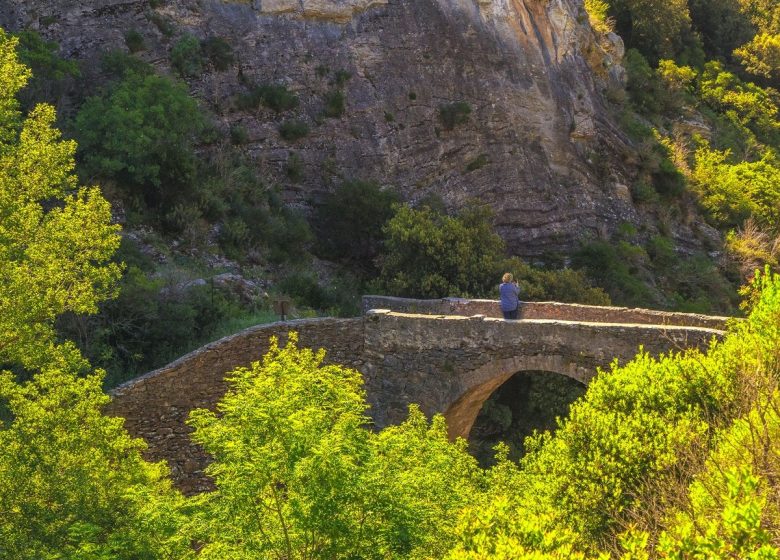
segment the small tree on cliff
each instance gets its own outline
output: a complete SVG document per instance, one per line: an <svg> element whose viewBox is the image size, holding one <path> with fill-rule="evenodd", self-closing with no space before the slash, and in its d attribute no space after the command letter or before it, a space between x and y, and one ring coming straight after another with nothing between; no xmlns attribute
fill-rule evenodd
<svg viewBox="0 0 780 560"><path fill-rule="evenodd" d="M406 206L398 206L396 214L384 227L386 253L381 263L381 280L391 294L409 297L436 298L451 296L479 296L491 293L498 281L504 260L504 242L493 230L491 220L492 214L488 208L472 205L458 215L450 216L436 211L429 206L416 209Z"/></svg>
<svg viewBox="0 0 780 560"><path fill-rule="evenodd" d="M122 429L122 420L103 416L100 411L109 398L101 392L101 373L79 378L75 372L84 370L87 365L71 344L57 345L52 323L62 312L95 312L97 303L111 295L120 269L107 261L118 245L117 227L110 225L110 208L97 189L78 189L73 172L74 142L61 142L59 132L53 127L54 109L40 104L24 119L15 96L28 80L30 72L16 60L16 40L0 29L0 365L15 364L33 375L31 382L19 383L11 372L0 370L0 557L21 560L67 558L91 559L185 558L190 548L176 537L178 496L164 479L164 465L146 463L141 457L142 441L131 439Z"/></svg>

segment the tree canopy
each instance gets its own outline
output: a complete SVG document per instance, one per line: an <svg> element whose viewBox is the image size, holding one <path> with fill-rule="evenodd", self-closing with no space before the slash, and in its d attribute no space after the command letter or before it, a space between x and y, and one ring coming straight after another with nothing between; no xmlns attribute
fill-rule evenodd
<svg viewBox="0 0 780 560"><path fill-rule="evenodd" d="M53 322L57 316L68 311L79 313L96 312L97 303L113 295L120 268L108 260L119 245L118 227L111 224L110 207L97 188L80 188L74 174L75 142L61 139L60 131L53 127L55 112L50 105L37 105L26 117L21 114L16 96L30 77L30 71L17 61L15 50L18 40L0 31L0 216L0 362L18 363L26 367L38 367L55 341Z"/></svg>

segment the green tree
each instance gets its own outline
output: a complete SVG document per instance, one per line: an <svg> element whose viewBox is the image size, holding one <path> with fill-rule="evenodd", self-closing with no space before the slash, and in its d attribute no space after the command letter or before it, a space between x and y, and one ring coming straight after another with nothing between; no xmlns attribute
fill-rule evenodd
<svg viewBox="0 0 780 560"><path fill-rule="evenodd" d="M695 154L695 168L692 176L694 189L697 193L703 206L718 225L733 227L741 224L752 216L760 226L771 231L780 231L780 167L771 153L767 153L761 160L754 162L729 163L730 153L711 150L702 146Z"/></svg>
<svg viewBox="0 0 780 560"><path fill-rule="evenodd" d="M368 273L374 269L373 262L382 248L383 228L393 215L394 211L393 205L400 199L397 194L391 190L383 190L376 183L361 181L346 181L326 197L322 205L318 208L316 216L317 227L320 232L320 251L324 257L336 260L344 260L364 268Z"/></svg>
<svg viewBox="0 0 780 560"><path fill-rule="evenodd" d="M735 56L739 58L746 71L754 75L763 77L772 80L777 84L780 84L780 33L773 34L763 33L757 35L749 42L734 51Z"/></svg>
<svg viewBox="0 0 780 560"><path fill-rule="evenodd" d="M171 50L170 57L172 66L180 76L192 78L201 75L203 68L203 56L201 50L201 44L197 38L190 34L184 34L174 45Z"/></svg>
<svg viewBox="0 0 780 560"><path fill-rule="evenodd" d="M107 263L119 244L118 228L110 224L110 207L97 188L79 188L73 173L75 142L61 140L59 131L52 127L56 117L52 107L40 104L23 119L15 96L29 79L29 71L16 60L15 49L17 40L0 31L0 77L3 86L0 90L0 323L0 363L16 363L33 368L45 362L48 350L56 343L53 324L56 317L64 312L94 313L98 302L114 295L114 285L120 274L119 265Z"/></svg>
<svg viewBox="0 0 780 560"><path fill-rule="evenodd" d="M53 108L41 104L23 118L14 95L24 86L30 72L16 60L16 40L0 29L0 365L19 364L34 376L27 382L19 382L11 371L0 371L0 557L27 560L71 558L90 559L186 558L190 544L178 536L180 496L171 490L163 464L148 464L140 457L144 444L124 433L122 419L104 417L100 411L109 399L101 391L102 372L81 377L76 374L86 369L84 361L71 344L55 345L53 322L62 312L94 312L98 303L111 295L120 267L107 261L118 245L117 227L110 225L110 208L97 189L79 189L73 174L75 143L61 141L58 131L51 127L55 117Z"/></svg>
<svg viewBox="0 0 780 560"><path fill-rule="evenodd" d="M59 46L54 42L44 40L38 33L32 30L24 30L19 33L18 54L19 60L32 71L32 77L28 82L26 88L18 94L25 108L31 108L36 102L45 102L58 104L69 90L74 79L80 77L80 70L78 64L74 61L61 58L58 53Z"/></svg>
<svg viewBox="0 0 780 560"><path fill-rule="evenodd" d="M615 19L617 31L625 39L627 47L638 49L645 57L654 62L662 58L673 58L684 48L686 36L691 33L690 26L691 22L688 7L687 0L610 0L610 15Z"/></svg>
<svg viewBox="0 0 780 560"><path fill-rule="evenodd" d="M52 361L28 383L18 384L9 372L0 372L0 402L4 403L11 420L0 423L0 531L0 557L27 560L71 558L90 559L187 558L190 543L180 532L182 497L171 489L164 463L146 463L140 455L145 446L141 440L131 439L123 428L123 419L102 416L101 409L110 400L101 390L102 374L79 378L73 376L71 364Z"/></svg>
<svg viewBox="0 0 780 560"><path fill-rule="evenodd" d="M196 160L193 147L197 134L202 130L203 120L197 105L184 86L168 78L152 74L141 74L129 70L121 81L104 94L87 100L76 117L76 127L84 174L115 182L126 191L129 197L140 199L141 203L164 217L193 191Z"/></svg>
<svg viewBox="0 0 780 560"><path fill-rule="evenodd" d="M297 335L291 332L286 347L279 348L275 339L263 361L235 371L229 376L230 389L214 411L193 410L189 423L195 428L194 437L215 459L207 469L218 489L197 499L199 537L205 543L200 558L372 559L438 557L451 545L458 511L478 493L480 478L476 462L465 452L465 443L450 444L442 417L429 423L421 413L413 409L407 422L375 434L369 429L361 375L356 371L334 365L323 365L325 353L296 348Z"/></svg>
<svg viewBox="0 0 780 560"><path fill-rule="evenodd" d="M385 226L385 238L386 253L381 261L381 280L389 292L401 296L432 298L451 296L477 296L492 293L498 282L504 258L504 242L493 230L491 222L492 215L489 209L475 205L464 209L458 216L449 216L435 211L428 206L416 209L405 206L399 206L394 217Z"/></svg>

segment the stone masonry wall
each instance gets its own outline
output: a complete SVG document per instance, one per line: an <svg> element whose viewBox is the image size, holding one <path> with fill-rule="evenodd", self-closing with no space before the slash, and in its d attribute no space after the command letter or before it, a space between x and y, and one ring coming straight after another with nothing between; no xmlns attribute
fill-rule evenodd
<svg viewBox="0 0 780 560"><path fill-rule="evenodd" d="M247 366L261 358L268 350L270 336L277 336L283 345L290 330L299 332L299 347L326 348L328 362L357 367L362 366L363 342L363 318L350 319L316 319L282 322L254 327L213 343L185 356L165 367L123 384L112 391L113 401L108 405L107 414L125 417L127 428L132 435L146 440L150 447L146 455L149 460L168 460L173 477L184 492L193 493L210 487L201 472L208 460L202 449L190 441L189 434L191 430L185 422L190 410L197 408L213 408L218 399L226 392L227 386L223 379L226 373L240 366Z"/></svg>
<svg viewBox="0 0 780 560"><path fill-rule="evenodd" d="M445 413L453 435L467 435L480 407L492 391L517 371L543 370L560 373L587 383L599 367L607 367L615 357L624 362L632 358L641 344L652 354L690 347L704 348L712 338L722 336L725 318L625 309L546 303L528 303L522 321L505 321L496 317L498 308L495 301L450 299L427 301L369 296L364 299L365 308L384 308L353 319L310 319L256 326L208 345L168 365L115 388L107 413L125 418L128 432L147 441L149 460L168 460L175 482L188 494L211 487L202 470L209 460L202 449L190 442L186 419L193 408L213 408L228 387L223 378L227 372L260 359L267 352L270 336L277 336L284 345L289 331L299 332L299 347L326 348L328 362L351 366L363 373L371 417L378 428L404 420L409 404L417 403L426 414ZM387 312L387 307L408 312ZM677 326L686 322L693 326Z"/></svg>
<svg viewBox="0 0 780 560"><path fill-rule="evenodd" d="M635 308L596 306L550 302L521 302L521 319L542 319L585 322L690 326L723 330L731 318L687 313L668 312ZM503 318L496 300L487 300L452 298L445 298L437 300L420 300L381 296L363 296L363 312L373 309L385 309L397 312L454 316L464 316L483 315L487 317Z"/></svg>
<svg viewBox="0 0 780 560"><path fill-rule="evenodd" d="M465 394L484 383L492 384L495 379L505 379L520 370L544 370L559 373L586 383L596 374L597 368L607 368L616 357L624 364L635 356L641 344L650 355L688 348L706 349L713 337L722 337L723 331L698 327L580 322L547 320L507 321L495 318L410 314L381 310L367 313L364 330L365 363L363 369L374 421L381 426L398 422L405 418L408 405L416 402L426 414L445 413Z"/></svg>

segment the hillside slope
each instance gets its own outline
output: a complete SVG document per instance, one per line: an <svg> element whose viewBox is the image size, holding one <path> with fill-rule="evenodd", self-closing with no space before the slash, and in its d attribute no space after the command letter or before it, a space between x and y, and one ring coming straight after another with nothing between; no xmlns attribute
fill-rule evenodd
<svg viewBox="0 0 780 560"><path fill-rule="evenodd" d="M553 252L571 253L583 238L611 235L625 221L654 230L653 218L636 210L628 187L636 174L630 167L632 148L611 119L603 93L609 88L620 88L622 44L617 36L599 38L590 27L584 8L578 0L478 0L255 0L248 2L161 0L10 0L0 11L0 23L13 29L31 27L60 44L64 56L90 60L113 48L125 49L125 34L137 29L146 49L139 55L164 70L169 67L169 51L184 32L200 38L219 37L230 43L238 59L223 72L211 68L187 80L192 90L214 113L219 127L226 133L231 127L246 130L245 148L268 181L280 183L288 203L316 205L322 194L344 179L369 179L397 189L410 201L435 193L453 208L474 197L489 204L496 211L496 224L514 255L533 256ZM256 85L282 83L301 99L298 108L278 114L268 109L239 109L236 98ZM312 133L296 142L284 141L277 130L281 122L294 118L307 122ZM698 245L689 227L673 223L674 234L680 245ZM339 115L338 92L344 93L344 113ZM292 164L299 168L292 181L287 171ZM336 109L325 107L335 97Z"/></svg>

